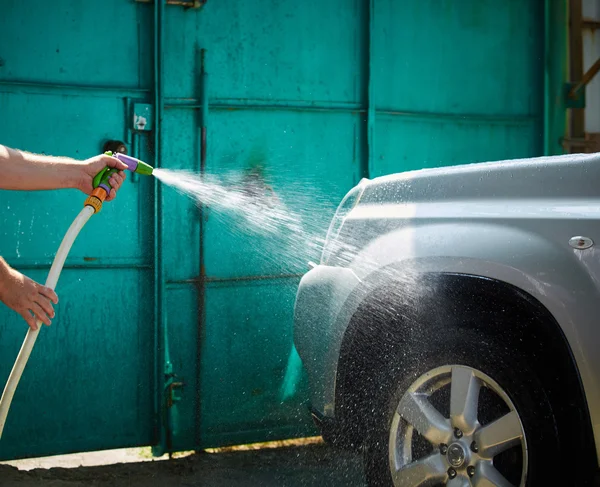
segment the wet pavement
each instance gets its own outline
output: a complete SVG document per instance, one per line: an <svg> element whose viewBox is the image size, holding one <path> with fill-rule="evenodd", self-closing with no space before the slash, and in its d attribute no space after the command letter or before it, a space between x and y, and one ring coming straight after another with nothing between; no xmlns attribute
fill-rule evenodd
<svg viewBox="0 0 600 487"><path fill-rule="evenodd" d="M0 465L0 487L77 487L82 486L173 487L177 486L194 487L245 487L249 486L272 487L360 487L365 486L361 460L358 455L333 449L323 444L308 446L223 453L201 453L178 459L88 467L21 470L11 466Z"/></svg>

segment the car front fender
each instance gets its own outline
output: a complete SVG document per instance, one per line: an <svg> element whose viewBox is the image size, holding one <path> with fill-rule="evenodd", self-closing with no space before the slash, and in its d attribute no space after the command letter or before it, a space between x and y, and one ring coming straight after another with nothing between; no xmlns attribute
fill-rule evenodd
<svg viewBox="0 0 600 487"><path fill-rule="evenodd" d="M377 288L394 283L404 294L404 299L418 300L419 293L428 291L420 287L422 274L453 273L485 277L513 285L537 299L553 316L563 331L575 360L586 395L596 442L596 450L600 453L600 355L596 352L600 339L599 313L600 303L600 251L594 246L585 250L574 249L568 243L573 234L565 228L560 242L556 237L558 229L554 227L552 238L542 230L535 232L503 224L481 223L474 224L454 222L413 226L392 231L371 241L348 265L361 285L354 288L337 315L333 328L342 332L334 336L340 340L330 345L329 361L332 368L336 369L344 333L351 319L364 299ZM334 401L335 385L331 384L333 389L328 389L326 403Z"/></svg>

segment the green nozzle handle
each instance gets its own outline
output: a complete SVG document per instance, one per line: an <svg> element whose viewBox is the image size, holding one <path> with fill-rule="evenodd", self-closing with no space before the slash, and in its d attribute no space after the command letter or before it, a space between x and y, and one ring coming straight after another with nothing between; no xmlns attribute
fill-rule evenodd
<svg viewBox="0 0 600 487"><path fill-rule="evenodd" d="M94 177L93 182L93 188L101 187L106 190L107 194L109 194L112 187L109 182L110 177L116 173L120 171L115 168L105 167Z"/></svg>

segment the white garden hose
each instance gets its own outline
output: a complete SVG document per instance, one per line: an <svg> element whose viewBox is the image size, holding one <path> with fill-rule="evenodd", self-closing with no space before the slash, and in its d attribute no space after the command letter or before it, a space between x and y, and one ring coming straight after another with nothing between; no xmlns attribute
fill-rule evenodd
<svg viewBox="0 0 600 487"><path fill-rule="evenodd" d="M23 372L42 326L42 322L37 319L37 330L29 329L14 365L0 400L0 439L2 434L13 397ZM67 257L76 238L83 227L94 213L97 209L87 204L73 222L64 237L55 257L47 278L45 285L50 289L54 290Z"/></svg>

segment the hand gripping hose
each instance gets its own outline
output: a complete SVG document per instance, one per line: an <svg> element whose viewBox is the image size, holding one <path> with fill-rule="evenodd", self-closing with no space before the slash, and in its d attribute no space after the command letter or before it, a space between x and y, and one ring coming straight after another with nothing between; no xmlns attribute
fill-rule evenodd
<svg viewBox="0 0 600 487"><path fill-rule="evenodd" d="M107 167L98 173L93 182L94 190L86 200L83 208L71 225L65 235L57 252L48 275L45 285L54 290L56 286L66 259L77 236L92 215L100 211L102 204L110 192L111 187L108 181L110 177L116 170ZM11 403L19 382L42 326L42 322L37 319L37 330L29 329L14 365L0 400L0 438L1 438ZM151 166L123 154L113 155L128 165L128 169L143 174L152 174Z"/></svg>

